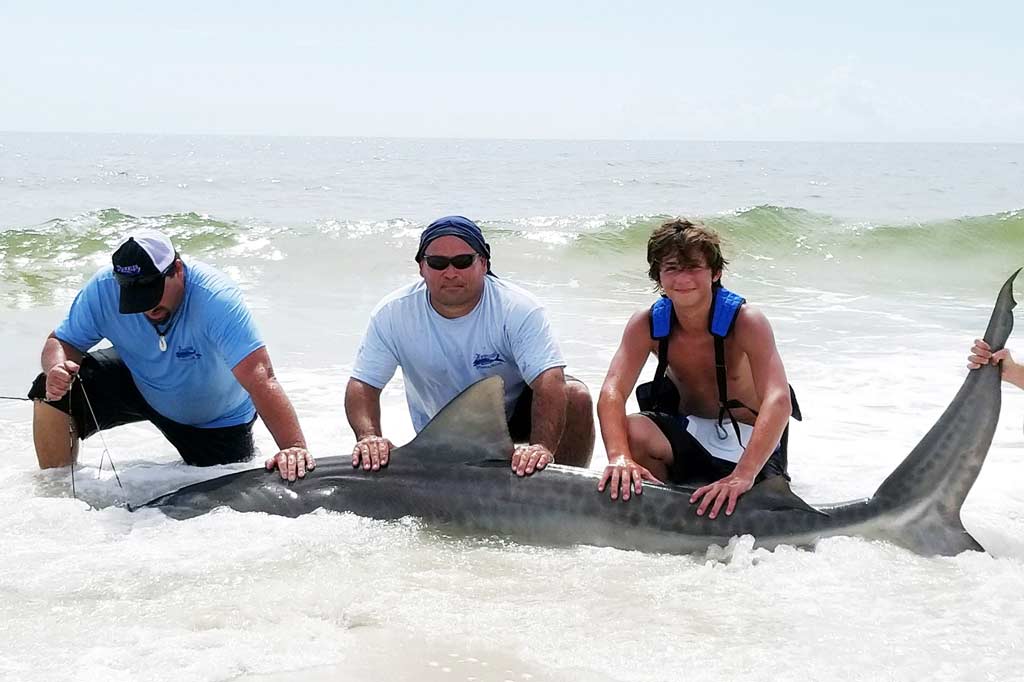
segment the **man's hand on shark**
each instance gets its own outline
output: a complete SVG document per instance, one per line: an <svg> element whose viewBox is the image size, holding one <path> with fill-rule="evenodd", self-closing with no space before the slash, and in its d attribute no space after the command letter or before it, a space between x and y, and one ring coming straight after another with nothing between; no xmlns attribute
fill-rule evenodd
<svg viewBox="0 0 1024 682"><path fill-rule="evenodd" d="M983 339L975 339L968 361L968 368L975 370L987 364L1000 364L1002 380L1017 386L1024 388L1024 365L1018 364L1014 359L1009 349L1005 348L992 353L991 347Z"/></svg>
<svg viewBox="0 0 1024 682"><path fill-rule="evenodd" d="M631 493L642 494L642 480L661 484L663 482L658 479L646 468L631 459L620 455L611 459L609 464L604 471L598 485L598 491L603 492L610 480L610 497L614 500L621 494L622 502L630 499Z"/></svg>
<svg viewBox="0 0 1024 682"><path fill-rule="evenodd" d="M740 496L750 490L754 483L754 479L735 472L713 483L698 488L690 498L691 505L701 500L696 514L703 517L709 506L711 507L709 518L714 520L725 503L725 515L731 515Z"/></svg>
<svg viewBox="0 0 1024 682"><path fill-rule="evenodd" d="M549 464L554 462L554 457L547 447L541 444L519 445L514 450L511 462L511 467L518 476L527 476L543 469Z"/></svg>
<svg viewBox="0 0 1024 682"><path fill-rule="evenodd" d="M314 458L304 447L291 447L280 451L274 456L267 459L264 465L268 472L277 468L282 479L292 481L305 477L307 471L312 471L316 465Z"/></svg>
<svg viewBox="0 0 1024 682"><path fill-rule="evenodd" d="M390 453L394 446L390 440L381 436L371 435L360 439L355 445L352 454L352 466L375 471L387 466L390 458Z"/></svg>
<svg viewBox="0 0 1024 682"><path fill-rule="evenodd" d="M975 339L968 360L968 368L973 370L987 364L999 364L1009 358L1009 364L1015 364L1008 349L1003 349L993 353L990 346L983 339Z"/></svg>

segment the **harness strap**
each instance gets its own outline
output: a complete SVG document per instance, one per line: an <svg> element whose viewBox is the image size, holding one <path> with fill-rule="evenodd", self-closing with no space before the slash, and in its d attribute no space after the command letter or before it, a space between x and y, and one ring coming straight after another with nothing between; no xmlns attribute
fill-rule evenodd
<svg viewBox="0 0 1024 682"><path fill-rule="evenodd" d="M709 316L708 331L712 334L714 341L716 378L720 408L718 419L718 427L724 435L723 420L728 415L738 441L744 448L738 423L732 412L732 408L744 408L750 410L738 400L730 400L728 396L725 345L725 338L733 331L740 309L745 302L744 298L724 288L720 280L714 283L712 307ZM756 411L749 410L756 415Z"/></svg>
<svg viewBox="0 0 1024 682"><path fill-rule="evenodd" d="M743 447L747 446L743 443L737 420L732 413L732 408L744 408L749 410L757 416L757 412L745 406L741 401L728 399L727 380L727 370L725 362L724 336L714 335L716 377L719 397L720 408L718 418L718 427L724 435L724 416L728 415L738 442Z"/></svg>
<svg viewBox="0 0 1024 682"><path fill-rule="evenodd" d="M715 363L716 375L720 406L726 410L727 394L727 370L725 360L724 337L716 335L714 337Z"/></svg>
<svg viewBox="0 0 1024 682"><path fill-rule="evenodd" d="M658 359L658 364L655 375L654 382L657 384L664 380L668 380L666 376L668 356L668 345L669 337L665 336L659 340Z"/></svg>
<svg viewBox="0 0 1024 682"><path fill-rule="evenodd" d="M655 395L660 395L663 382L668 380L666 376L668 359L668 343L674 316L671 300L666 296L662 296L651 306L650 315L650 331L652 339L659 339L658 356L658 364L652 385Z"/></svg>

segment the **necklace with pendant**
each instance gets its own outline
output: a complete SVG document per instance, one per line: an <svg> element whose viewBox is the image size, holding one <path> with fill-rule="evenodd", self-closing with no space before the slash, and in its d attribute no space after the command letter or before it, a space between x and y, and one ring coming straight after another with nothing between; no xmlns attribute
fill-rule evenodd
<svg viewBox="0 0 1024 682"><path fill-rule="evenodd" d="M172 326L185 302L184 297L187 293L187 287L182 299L174 310L169 316L165 323L156 322L146 317L154 328L158 336L158 346L161 352L166 352L168 347L166 340L166 336L170 331ZM185 276L183 272L182 278L183 284L185 281Z"/></svg>
<svg viewBox="0 0 1024 682"><path fill-rule="evenodd" d="M169 332L176 318L177 310L176 310L167 321L165 326L161 329L162 324L156 322L150 321L154 328L158 336L158 346L161 352L167 352L167 347L166 336Z"/></svg>

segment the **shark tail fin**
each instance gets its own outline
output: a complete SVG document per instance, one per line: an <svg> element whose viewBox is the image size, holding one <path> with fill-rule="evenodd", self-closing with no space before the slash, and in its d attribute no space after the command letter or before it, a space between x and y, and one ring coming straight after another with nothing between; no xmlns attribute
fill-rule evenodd
<svg viewBox="0 0 1024 682"><path fill-rule="evenodd" d="M914 523L903 523L894 532L896 542L922 553L953 555L968 549L981 549L980 545L965 530L960 520L960 509L980 471L995 432L1001 405L1000 367L987 365L969 373L958 393L939 419L914 449L876 491L870 503L881 507L900 510L899 518L912 518ZM994 350L1002 349L1012 329L1014 301L1012 285L1020 269L1003 284L984 337Z"/></svg>

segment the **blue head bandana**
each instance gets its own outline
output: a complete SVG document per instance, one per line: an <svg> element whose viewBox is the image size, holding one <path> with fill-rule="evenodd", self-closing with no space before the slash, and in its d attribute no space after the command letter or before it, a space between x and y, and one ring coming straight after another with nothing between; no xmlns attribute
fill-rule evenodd
<svg viewBox="0 0 1024 682"><path fill-rule="evenodd" d="M428 245L437 238L444 236L454 236L463 240L479 255L488 259L488 267L490 263L490 249L484 238L478 225L468 218L453 215L440 218L429 225L421 234L419 247L415 257L416 262L420 262Z"/></svg>

